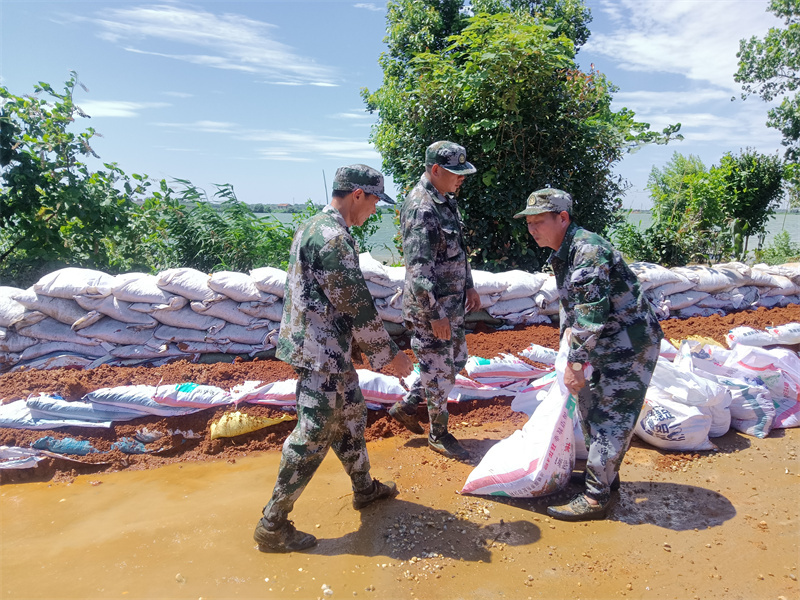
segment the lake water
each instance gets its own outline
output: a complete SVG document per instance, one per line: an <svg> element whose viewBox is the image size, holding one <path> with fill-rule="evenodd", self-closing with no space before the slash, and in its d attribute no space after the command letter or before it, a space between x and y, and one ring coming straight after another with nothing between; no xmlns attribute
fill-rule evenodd
<svg viewBox="0 0 800 600"><path fill-rule="evenodd" d="M399 256L394 246L393 239L397 231L392 214L383 214L381 220L381 225L379 229L367 242L372 245L371 255L378 260L389 264L393 264L399 261ZM800 213L787 213L783 212L773 215L768 225L765 246L771 243L776 234L786 230L794 243L800 243ZM627 220L643 229L647 228L652 222L651 212L631 212ZM286 213L271 213L274 217L283 222L291 222L293 215ZM753 248L757 243L756 239L750 238L749 247ZM263 213L258 216L269 216Z"/></svg>

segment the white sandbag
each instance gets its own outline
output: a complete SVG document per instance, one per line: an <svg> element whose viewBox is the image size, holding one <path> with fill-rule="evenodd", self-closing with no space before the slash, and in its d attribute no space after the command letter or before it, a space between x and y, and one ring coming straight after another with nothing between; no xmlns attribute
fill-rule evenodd
<svg viewBox="0 0 800 600"><path fill-rule="evenodd" d="M9 353L19 353L30 347L40 343L41 341L32 337L24 336L16 332L5 327L0 327L0 352Z"/></svg>
<svg viewBox="0 0 800 600"><path fill-rule="evenodd" d="M4 446L0 446L0 469L14 469L35 468L40 461L48 457L39 450L31 448L27 448Z"/></svg>
<svg viewBox="0 0 800 600"><path fill-rule="evenodd" d="M93 346L66 342L52 341L54 342L39 342L25 349L20 355L20 360L27 361L32 360L50 354L58 353L61 354L75 354L93 358L97 358L106 355L107 351L100 345Z"/></svg>
<svg viewBox="0 0 800 600"><path fill-rule="evenodd" d="M177 416L191 414L202 409L202 407L171 406L157 402L153 399L157 390L156 386L140 385L130 385L96 390L85 395L82 400L99 404L114 406L137 411L146 414L161 416Z"/></svg>
<svg viewBox="0 0 800 600"><path fill-rule="evenodd" d="M20 291L12 296L14 300L20 303L29 311L38 311L62 323L72 326L73 323L86 316L87 311L81 308L73 298L67 299L60 297L41 295L35 292L33 288Z"/></svg>
<svg viewBox="0 0 800 600"><path fill-rule="evenodd" d="M717 381L727 386L732 395L731 412L731 427L743 433L759 438L765 438L771 431L775 417L775 407L768 389L764 386L740 380L719 377Z"/></svg>
<svg viewBox="0 0 800 600"><path fill-rule="evenodd" d="M401 310L388 305L385 299L375 299L375 306L379 315L382 320L394 323L403 323L404 319Z"/></svg>
<svg viewBox="0 0 800 600"><path fill-rule="evenodd" d="M567 391L563 383L563 369L566 363L566 351L562 360L557 361L559 375L556 384L550 386L548 394L522 429L491 447L475 469L470 474L460 493L519 497L536 497L554 493L567 485L573 469L575 460L574 431L575 399Z"/></svg>
<svg viewBox="0 0 800 600"><path fill-rule="evenodd" d="M376 402L390 405L402 400L406 393L398 378L393 376L386 375L365 369L356 369L359 381L359 386L366 401Z"/></svg>
<svg viewBox="0 0 800 600"><path fill-rule="evenodd" d="M767 331L775 341L776 344L783 344L787 345L800 344L800 323L794 322L773 327L768 327Z"/></svg>
<svg viewBox="0 0 800 600"><path fill-rule="evenodd" d="M663 300L669 296L691 290L695 288L695 283L680 275L681 279L655 287L649 289L646 293L647 295L657 301Z"/></svg>
<svg viewBox="0 0 800 600"><path fill-rule="evenodd" d="M176 358L180 357L185 358L191 358L191 353L181 350L176 346L166 343L159 346L155 346L151 344L129 345L121 345L111 349L108 353L115 358L129 360L134 360L138 359L143 360L153 359Z"/></svg>
<svg viewBox="0 0 800 600"><path fill-rule="evenodd" d="M402 289L404 287L406 271L404 266L387 266L384 267L389 283L389 287Z"/></svg>
<svg viewBox="0 0 800 600"><path fill-rule="evenodd" d="M800 286L799 286L789 278L782 275L772 275L765 273L765 275L771 277L774 282L773 286L761 289L761 297L784 296L792 296L800 293Z"/></svg>
<svg viewBox="0 0 800 600"><path fill-rule="evenodd" d="M473 356L468 357L465 367L468 376L479 381L490 380L506 380L510 382L520 380L528 380L540 377L550 372L550 369L542 369L529 364L513 355L502 353L498 356L490 359Z"/></svg>
<svg viewBox="0 0 800 600"><path fill-rule="evenodd" d="M688 307L676 310L670 311L671 316L684 319L694 317L707 317L715 315L721 316L725 316L725 312L721 309L716 308L692 306L688 306Z"/></svg>
<svg viewBox="0 0 800 600"><path fill-rule="evenodd" d="M712 420L711 415L703 413L698 407L690 406L673 401L667 393L657 391L651 392L648 388L648 395L635 425L635 434L646 443L661 449L675 451L699 451L712 450L717 447L709 441L709 432Z"/></svg>
<svg viewBox="0 0 800 600"><path fill-rule="evenodd" d="M23 369L44 370L65 368L68 369L88 369L98 359L80 354L49 354L27 361L20 360L11 371L17 371Z"/></svg>
<svg viewBox="0 0 800 600"><path fill-rule="evenodd" d="M558 304L559 296L556 280L554 276L549 276L542 284L540 289L534 296L537 306L541 308L545 308L552 304L556 304L556 313Z"/></svg>
<svg viewBox="0 0 800 600"><path fill-rule="evenodd" d="M507 277L503 274L497 274L487 271L474 269L471 271L472 275L474 288L480 296L489 296L497 294L502 294L508 288L509 282Z"/></svg>
<svg viewBox="0 0 800 600"><path fill-rule="evenodd" d="M492 306L498 302L502 298L501 294L497 293L498 294L483 295L479 295L480 303L480 309L485 309Z"/></svg>
<svg viewBox="0 0 800 600"><path fill-rule="evenodd" d="M89 421L80 419L34 418L24 399L14 401L0 405L0 428L40 430L46 430L71 427L111 428L112 421Z"/></svg>
<svg viewBox="0 0 800 600"><path fill-rule="evenodd" d="M544 364L550 365L554 365L558 354L556 350L533 343L532 343L518 354L530 360Z"/></svg>
<svg viewBox="0 0 800 600"><path fill-rule="evenodd" d="M150 316L139 311L131 310L131 303L121 300L111 295L103 298L95 298L84 296L76 296L74 299L78 306L86 311L95 311L118 321L129 324L146 325L154 328L158 323Z"/></svg>
<svg viewBox="0 0 800 600"><path fill-rule="evenodd" d="M105 315L97 311L90 311L73 323L71 327L75 332L95 323L106 317ZM155 326L142 324L136 326L142 328L151 328Z"/></svg>
<svg viewBox="0 0 800 600"><path fill-rule="evenodd" d="M487 312L491 315L497 317L503 317L509 314L520 313L528 309L537 307L533 297L520 297L512 299L507 299L503 298L491 306L487 307Z"/></svg>
<svg viewBox="0 0 800 600"><path fill-rule="evenodd" d="M800 427L800 401L789 398L781 398L777 399L773 399L776 414L773 423L773 429Z"/></svg>
<svg viewBox="0 0 800 600"><path fill-rule="evenodd" d="M779 295L762 297L757 302L756 306L767 308L781 307L785 307L791 304L800 304L800 295L785 296Z"/></svg>
<svg viewBox="0 0 800 600"><path fill-rule="evenodd" d="M50 317L46 317L33 325L16 330L22 335L42 340L64 342L86 345L96 345L100 343L101 338L97 338L89 332L88 334L86 330L97 326L101 321L81 331L74 331L70 326L60 322Z"/></svg>
<svg viewBox="0 0 800 600"><path fill-rule="evenodd" d="M674 363L664 358L658 358L646 395L658 403L666 399L688 406L693 406L712 418L707 433L708 437L720 437L729 431L731 422L730 406L733 398L727 388L699 373L695 373L687 344Z"/></svg>
<svg viewBox="0 0 800 600"><path fill-rule="evenodd" d="M181 351L192 354L200 354L219 353L251 356L257 353L275 347L269 340L265 339L262 343L257 345L236 343L225 340L221 342L180 342L176 343L176 347Z"/></svg>
<svg viewBox="0 0 800 600"><path fill-rule="evenodd" d="M688 291L671 295L664 298L664 302L668 306L670 310L680 310L696 304L701 300L708 297L708 293L695 290L690 290Z"/></svg>
<svg viewBox="0 0 800 600"><path fill-rule="evenodd" d="M182 306L189 301L182 296L170 293L158 286L158 276L140 273L132 273L125 275L118 275L112 288L112 295L119 300L134 303L156 304L163 305L171 305L175 302L182 300Z"/></svg>
<svg viewBox="0 0 800 600"><path fill-rule="evenodd" d="M560 310L560 304L558 300L555 300L542 306L539 302L538 295L537 296L537 306L539 306L539 314L545 316L559 315Z"/></svg>
<svg viewBox="0 0 800 600"><path fill-rule="evenodd" d="M215 292L219 293L236 302L261 301L266 294L258 289L253 279L250 275L243 273L231 271L221 271L211 275L208 281L208 287Z"/></svg>
<svg viewBox="0 0 800 600"><path fill-rule="evenodd" d="M256 325L260 322L267 322L263 319L257 319L241 311L239 303L232 300L224 300L222 301L209 304L202 302L191 302L190 307L194 312L204 316L222 319L228 323L243 326L251 326Z"/></svg>
<svg viewBox="0 0 800 600"><path fill-rule="evenodd" d="M280 323L282 319L283 309L283 302L280 300L276 302L249 302L240 304L239 309L242 313L258 319L265 319L274 322Z"/></svg>
<svg viewBox="0 0 800 600"><path fill-rule="evenodd" d="M771 275L785 277L793 281L796 285L800 286L800 263L789 263L782 265L768 265L761 263L754 265L753 269L761 270Z"/></svg>
<svg viewBox="0 0 800 600"><path fill-rule="evenodd" d="M35 418L68 419L77 419L91 421L126 421L143 416L141 411L127 409L115 406L98 404L82 400L78 401L67 401L61 398L42 394L26 398L26 404L31 411L31 415Z"/></svg>
<svg viewBox="0 0 800 600"><path fill-rule="evenodd" d="M511 270L501 274L508 284L506 288L502 293L502 297L501 301L505 301L534 296L540 291L545 283L552 277L548 274L539 272L535 273L519 270Z"/></svg>
<svg viewBox="0 0 800 600"><path fill-rule="evenodd" d="M243 402L259 404L282 406L293 406L296 402L296 395L297 379L289 379L281 381L266 383L258 381L246 381L242 384L235 386L231 389L231 396L236 404Z"/></svg>
<svg viewBox="0 0 800 600"><path fill-rule="evenodd" d="M373 298L387 298L394 295L397 291L396 289L382 285L376 283L370 280L366 280L367 287L370 293Z"/></svg>
<svg viewBox="0 0 800 600"><path fill-rule="evenodd" d="M272 267L260 267L249 272L250 276L253 280L256 286L260 291L283 298L286 282L287 275L285 271Z"/></svg>
<svg viewBox="0 0 800 600"><path fill-rule="evenodd" d="M662 338L660 345L659 356L671 361L675 359L678 355L678 349L671 343L665 338Z"/></svg>
<svg viewBox="0 0 800 600"><path fill-rule="evenodd" d="M389 276L384 265L372 257L369 252L364 252L359 254L359 265L365 280L374 282L387 287L393 287Z"/></svg>
<svg viewBox="0 0 800 600"><path fill-rule="evenodd" d="M182 296L190 300L211 302L224 300L225 296L212 290L208 285L210 279L209 275L193 268L180 268L168 269L159 273L157 277L157 286L168 292Z"/></svg>
<svg viewBox="0 0 800 600"><path fill-rule="evenodd" d="M511 404L511 409L517 412L522 412L531 417L546 396L557 377L556 371L553 371L535 380L528 385L516 391L515 396Z"/></svg>
<svg viewBox="0 0 800 600"><path fill-rule="evenodd" d="M726 341L731 348L738 344L749 346L754 346L761 347L776 344L775 340L769 331L759 330L745 326L741 326L731 329L726 336Z"/></svg>
<svg viewBox="0 0 800 600"><path fill-rule="evenodd" d="M229 392L218 387L187 382L179 384L157 386L152 399L161 404L177 407L204 407L221 406L232 404L233 400Z"/></svg>
<svg viewBox="0 0 800 600"><path fill-rule="evenodd" d="M537 307L532 307L521 312L515 313L510 313L497 318L502 318L508 324L522 325L541 324L550 324L551 320L549 316L540 314L540 309Z"/></svg>
<svg viewBox="0 0 800 600"><path fill-rule="evenodd" d="M153 329L140 329L138 325L133 325L122 323L108 317L103 317L101 320L85 328L76 331L77 339L83 341L77 343L89 343L98 340L114 344L127 345L137 345L144 344L153 337Z"/></svg>
<svg viewBox="0 0 800 600"><path fill-rule="evenodd" d="M25 312L25 307L13 298L13 295L24 291L23 289L7 286L0 286L0 327L9 327L13 325L22 318Z"/></svg>
<svg viewBox="0 0 800 600"><path fill-rule="evenodd" d="M459 374L456 374L454 385L448 395L447 401L455 403L481 399L489 399L503 397L508 397L513 398L516 392L472 380Z"/></svg>
<svg viewBox="0 0 800 600"><path fill-rule="evenodd" d="M153 337L159 340L176 343L179 342L206 342L209 337L208 331L178 327L174 327L166 325L161 325L153 330Z"/></svg>
<svg viewBox="0 0 800 600"><path fill-rule="evenodd" d="M227 324L220 332L210 335L208 341L214 341L218 339L224 339L236 343L254 346L262 346L271 330L267 325L270 321L262 321L266 326L253 326L249 327L233 324Z"/></svg>
<svg viewBox="0 0 800 600"><path fill-rule="evenodd" d="M685 277L673 272L669 269L658 264L641 261L633 262L628 265L637 277L641 290L646 291L667 284L685 281Z"/></svg>
<svg viewBox="0 0 800 600"><path fill-rule="evenodd" d="M156 310L150 315L162 324L180 328L195 329L204 331L211 335L215 334L225 327L226 323L223 319L203 315L194 311L189 307L185 307L179 310Z"/></svg>
<svg viewBox="0 0 800 600"><path fill-rule="evenodd" d="M729 290L740 285L746 285L747 280L741 276L738 272L733 269L727 268L713 268L697 265L691 266L673 267L672 271L682 275L691 281L695 283L694 289L698 291L710 293L715 293Z"/></svg>
<svg viewBox="0 0 800 600"><path fill-rule="evenodd" d="M33 290L40 295L51 296L72 300L75 295L83 295L97 297L104 297L110 295L114 282L115 277L99 271L87 269L70 267L55 271L44 276L33 286Z"/></svg>

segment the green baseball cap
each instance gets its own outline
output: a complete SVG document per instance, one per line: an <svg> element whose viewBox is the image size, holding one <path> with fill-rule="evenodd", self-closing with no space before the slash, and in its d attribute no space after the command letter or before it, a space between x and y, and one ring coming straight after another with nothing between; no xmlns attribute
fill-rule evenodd
<svg viewBox="0 0 800 600"><path fill-rule="evenodd" d="M535 215L550 212L559 213L566 210L570 215L572 212L572 198L570 194L562 190L551 188L546 188L531 193L527 199L525 209L514 215L514 218L521 218L528 215Z"/></svg>
<svg viewBox="0 0 800 600"><path fill-rule="evenodd" d="M466 160L466 152L464 147L449 141L437 141L432 144L426 149L425 162L426 166L431 166L436 164L453 173L460 175L474 174L477 170L473 165Z"/></svg>
<svg viewBox="0 0 800 600"><path fill-rule="evenodd" d="M333 191L342 191L349 192L358 189L362 189L365 193L376 195L383 201L389 204L395 204L395 201L384 192L384 177L380 172L373 168L363 164L355 164L337 169L332 186Z"/></svg>

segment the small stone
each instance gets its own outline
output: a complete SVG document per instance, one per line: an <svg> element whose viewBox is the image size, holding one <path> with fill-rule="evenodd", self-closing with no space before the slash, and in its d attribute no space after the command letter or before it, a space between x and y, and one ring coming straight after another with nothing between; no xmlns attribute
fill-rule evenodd
<svg viewBox="0 0 800 600"><path fill-rule="evenodd" d="M184 577L179 573L177 573L175 577L176 581L177 582L182 584L186 581Z"/></svg>

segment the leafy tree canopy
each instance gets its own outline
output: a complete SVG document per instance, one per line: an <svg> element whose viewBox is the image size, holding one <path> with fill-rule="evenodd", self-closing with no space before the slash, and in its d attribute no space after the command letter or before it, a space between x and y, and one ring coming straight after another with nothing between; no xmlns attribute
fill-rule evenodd
<svg viewBox="0 0 800 600"><path fill-rule="evenodd" d="M635 122L633 112L625 109L613 113L610 108L613 85L598 71L583 72L575 66L575 42L558 31L558 26L522 11L464 16L452 1L445 3L449 12L463 26L444 43L436 36L454 29L446 18L436 22L436 1L390 0L388 50L380 59L384 69L384 83L376 92L362 91L368 110L380 112L371 139L383 156L383 167L407 194L423 170L425 148L435 140L448 139L464 145L479 173L466 178L460 199L473 265L496 270L539 267L546 252L535 247L522 221L513 219L531 192L548 185L568 190L576 200L576 219L594 231L603 232L614 220L624 182L610 172L624 152L652 142L665 143L681 126L671 126L660 133L650 132L647 124ZM423 31L409 23L432 23L425 36L428 52L409 42L409 31Z"/></svg>

